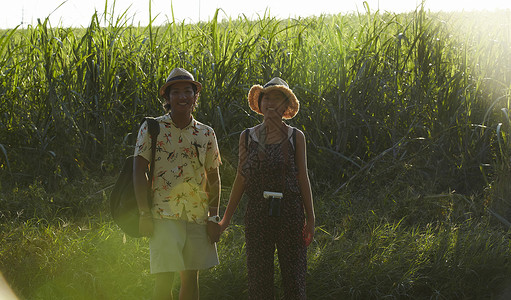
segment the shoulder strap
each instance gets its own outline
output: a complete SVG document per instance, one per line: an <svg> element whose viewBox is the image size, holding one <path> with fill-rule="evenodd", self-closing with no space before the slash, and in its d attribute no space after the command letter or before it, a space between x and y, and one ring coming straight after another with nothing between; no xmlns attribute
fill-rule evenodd
<svg viewBox="0 0 511 300"><path fill-rule="evenodd" d="M248 144L249 134L250 132L248 128L247 129L246 128L244 132L245 134L245 149L248 149Z"/></svg>
<svg viewBox="0 0 511 300"><path fill-rule="evenodd" d="M296 128L293 127L292 138L293 145L295 152L296 155Z"/></svg>
<svg viewBox="0 0 511 300"><path fill-rule="evenodd" d="M142 123L147 120L148 125L148 129L151 139L151 159L149 173L149 180L152 184L152 180L154 175L154 165L156 149L157 136L158 136L160 131L160 127L158 121L155 119L151 117L146 117L142 120L141 124Z"/></svg>
<svg viewBox="0 0 511 300"><path fill-rule="evenodd" d="M296 128L293 127L292 136L291 135L292 141L292 145L294 149L294 161L295 165L297 165L296 160L297 147L296 142Z"/></svg>
<svg viewBox="0 0 511 300"><path fill-rule="evenodd" d="M155 118L151 117L146 117L142 119L141 124L142 125L146 120L148 124L148 130L152 137L157 137L160 131L159 123Z"/></svg>

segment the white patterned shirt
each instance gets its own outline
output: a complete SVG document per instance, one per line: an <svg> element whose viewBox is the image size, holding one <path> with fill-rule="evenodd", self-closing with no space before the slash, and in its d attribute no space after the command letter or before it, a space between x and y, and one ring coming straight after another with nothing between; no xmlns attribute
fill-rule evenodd
<svg viewBox="0 0 511 300"><path fill-rule="evenodd" d="M207 180L206 175L208 171L218 168L221 162L216 136L212 128L195 120L193 116L189 125L181 129L174 124L169 114L156 118L160 126L160 132L157 139L156 147L154 180L152 188L153 192L152 209L153 217L159 218L184 219L197 224L206 224L209 206L206 190ZM140 155L150 162L151 158L151 142L147 122L144 122L139 130L134 155Z"/></svg>

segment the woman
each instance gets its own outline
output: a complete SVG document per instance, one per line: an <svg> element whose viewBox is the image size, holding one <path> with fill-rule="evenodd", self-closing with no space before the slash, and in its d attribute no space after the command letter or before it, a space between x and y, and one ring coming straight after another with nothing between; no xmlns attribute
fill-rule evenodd
<svg viewBox="0 0 511 300"><path fill-rule="evenodd" d="M277 248L285 299L305 299L306 249L313 239L315 222L312 194L307 172L305 136L301 131L284 123L282 119L292 119L299 110L299 103L296 97L285 81L276 77L263 86L255 85L249 90L248 101L251 109L264 117L263 123L242 132L239 141L239 162L236 176L225 213L219 224L222 231L227 228L243 194L246 193L249 199L245 216L245 234L247 251L248 293L250 299L274 299L274 253Z"/></svg>

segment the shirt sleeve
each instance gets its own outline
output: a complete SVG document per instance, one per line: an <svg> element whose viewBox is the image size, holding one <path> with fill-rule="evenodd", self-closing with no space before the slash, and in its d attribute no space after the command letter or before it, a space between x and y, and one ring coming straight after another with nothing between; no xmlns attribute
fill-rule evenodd
<svg viewBox="0 0 511 300"><path fill-rule="evenodd" d="M206 155L205 167L206 171L209 171L213 169L218 168L221 163L221 159L218 145L216 137L216 135L213 129L209 128L208 130L210 131L209 138L207 146Z"/></svg>
<svg viewBox="0 0 511 300"><path fill-rule="evenodd" d="M134 156L140 156L144 158L149 161L151 158L151 151L150 136L148 132L148 124L146 120L141 126L139 130L137 138L134 152Z"/></svg>

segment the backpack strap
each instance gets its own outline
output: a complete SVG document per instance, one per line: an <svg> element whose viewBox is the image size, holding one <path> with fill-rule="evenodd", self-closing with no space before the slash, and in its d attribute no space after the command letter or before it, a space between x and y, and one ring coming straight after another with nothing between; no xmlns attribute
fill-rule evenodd
<svg viewBox="0 0 511 300"><path fill-rule="evenodd" d="M145 117L141 122L142 125L146 120L148 123L148 129L151 136L157 137L160 131L159 123L155 118L151 117Z"/></svg>
<svg viewBox="0 0 511 300"><path fill-rule="evenodd" d="M150 135L151 139L151 159L149 173L149 181L152 187L152 182L154 175L154 166L156 149L157 137L158 136L160 131L160 127L158 121L154 118L150 117L146 117L142 120L141 124L147 121L148 125L148 131Z"/></svg>

